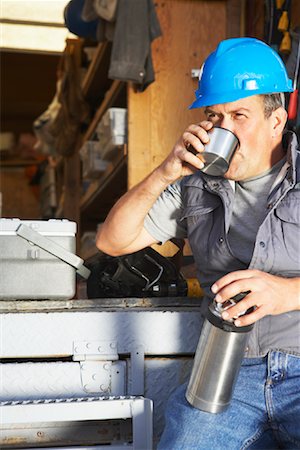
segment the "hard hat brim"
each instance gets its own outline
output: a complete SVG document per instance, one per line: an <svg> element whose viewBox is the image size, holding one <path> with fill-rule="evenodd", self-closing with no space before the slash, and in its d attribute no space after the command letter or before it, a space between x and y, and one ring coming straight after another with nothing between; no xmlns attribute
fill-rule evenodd
<svg viewBox="0 0 300 450"><path fill-rule="evenodd" d="M283 91L273 92L263 92L260 90L257 91L229 92L223 94L201 95L187 108L189 109L193 109L220 104L228 103L232 102L256 95L272 94L276 93L280 93ZM285 90L285 92L293 92L293 88L289 88L291 89Z"/></svg>

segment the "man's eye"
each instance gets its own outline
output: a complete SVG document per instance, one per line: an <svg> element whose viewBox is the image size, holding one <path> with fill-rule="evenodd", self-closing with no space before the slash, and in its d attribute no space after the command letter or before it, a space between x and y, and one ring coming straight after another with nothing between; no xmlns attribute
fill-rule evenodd
<svg viewBox="0 0 300 450"><path fill-rule="evenodd" d="M235 116L237 119L241 119L246 117L244 114L240 113L236 113Z"/></svg>

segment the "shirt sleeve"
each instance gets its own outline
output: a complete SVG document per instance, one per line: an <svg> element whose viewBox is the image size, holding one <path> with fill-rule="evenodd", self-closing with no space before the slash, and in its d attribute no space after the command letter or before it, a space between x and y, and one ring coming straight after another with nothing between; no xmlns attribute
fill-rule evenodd
<svg viewBox="0 0 300 450"><path fill-rule="evenodd" d="M181 180L169 186L158 198L149 212L145 219L144 224L145 229L159 242L164 243L172 238L185 238L187 234L186 227L186 221L181 219L183 210L182 198L181 194L182 186Z"/></svg>

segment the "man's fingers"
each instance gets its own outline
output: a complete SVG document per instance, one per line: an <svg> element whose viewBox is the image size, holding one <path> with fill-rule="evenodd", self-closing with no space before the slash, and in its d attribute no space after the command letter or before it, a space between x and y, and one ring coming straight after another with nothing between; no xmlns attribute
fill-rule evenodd
<svg viewBox="0 0 300 450"><path fill-rule="evenodd" d="M212 129L212 122L203 121L199 125L191 124L182 135L183 142L187 150L191 145L195 152L200 152L204 150L204 145L209 142L209 137L208 132L211 127Z"/></svg>
<svg viewBox="0 0 300 450"><path fill-rule="evenodd" d="M181 159L180 160L196 168L201 169L204 167L204 163L203 162L200 158L184 148L182 148L177 151L177 157Z"/></svg>
<svg viewBox="0 0 300 450"><path fill-rule="evenodd" d="M256 308L256 300L255 295L251 295L251 293L249 293L241 300L234 306L230 306L227 310L222 313L222 317L226 320L236 318L239 316L252 308Z"/></svg>
<svg viewBox="0 0 300 450"><path fill-rule="evenodd" d="M247 326L252 324L264 317L267 313L264 311L264 307L262 306L257 308L252 312L250 313L240 317L234 321L234 324L238 327Z"/></svg>
<svg viewBox="0 0 300 450"><path fill-rule="evenodd" d="M248 270L242 270L229 273L223 277L221 278L216 282L214 284L211 288L212 292L216 294L217 293L226 286L237 281L240 281L255 277L257 275L257 271L256 270L252 270L246 269Z"/></svg>
<svg viewBox="0 0 300 450"><path fill-rule="evenodd" d="M254 289L256 287L253 285L253 281L252 279L250 284L249 279L242 279L244 280L239 280L232 283L219 290L215 297L215 300L220 303L222 303L227 300L234 297L239 294L248 292Z"/></svg>

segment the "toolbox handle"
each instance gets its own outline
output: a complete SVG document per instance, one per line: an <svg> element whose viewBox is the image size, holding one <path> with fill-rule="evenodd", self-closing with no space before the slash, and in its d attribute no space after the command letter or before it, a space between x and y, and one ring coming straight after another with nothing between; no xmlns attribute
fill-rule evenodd
<svg viewBox="0 0 300 450"><path fill-rule="evenodd" d="M76 269L77 273L81 276L86 279L89 277L90 273L89 269L83 265L84 261L80 258L67 250L53 241L42 235L37 232L31 228L21 223L16 230L16 234L26 240L30 242L56 257L70 265Z"/></svg>

